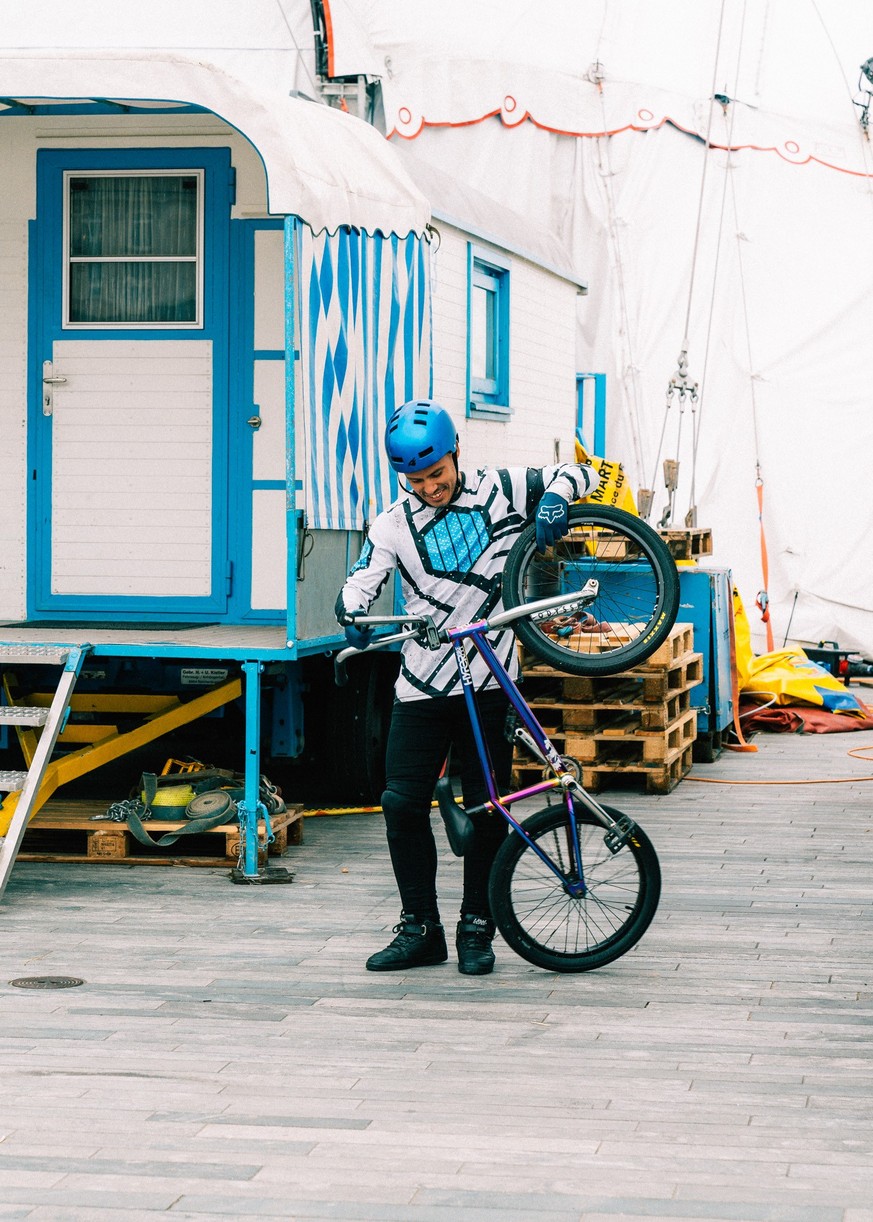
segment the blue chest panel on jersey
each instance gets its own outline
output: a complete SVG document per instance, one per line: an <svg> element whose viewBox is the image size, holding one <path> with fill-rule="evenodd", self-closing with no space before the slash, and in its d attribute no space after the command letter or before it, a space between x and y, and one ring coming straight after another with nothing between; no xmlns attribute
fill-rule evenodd
<svg viewBox="0 0 873 1222"><path fill-rule="evenodd" d="M465 573L481 557L490 542L486 519L481 511L460 509L451 512L431 523L423 530L421 536L433 573Z"/></svg>

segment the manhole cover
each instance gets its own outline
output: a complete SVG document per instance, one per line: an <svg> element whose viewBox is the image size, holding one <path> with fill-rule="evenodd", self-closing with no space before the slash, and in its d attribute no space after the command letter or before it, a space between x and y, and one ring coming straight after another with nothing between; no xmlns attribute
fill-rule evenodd
<svg viewBox="0 0 873 1222"><path fill-rule="evenodd" d="M40 976L38 977L28 977L15 979L9 982L12 986L33 989L57 989L73 987L85 984L83 979L67 976Z"/></svg>

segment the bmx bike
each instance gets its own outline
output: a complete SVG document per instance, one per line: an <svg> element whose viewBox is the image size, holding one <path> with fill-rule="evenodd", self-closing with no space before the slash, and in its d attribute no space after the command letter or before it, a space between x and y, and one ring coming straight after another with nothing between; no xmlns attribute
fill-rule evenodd
<svg viewBox="0 0 873 1222"><path fill-rule="evenodd" d="M571 674L605 676L642 663L670 633L678 608L678 575L668 547L648 525L623 511L589 505L573 505L568 535L544 553L537 552L533 525L527 526L510 549L503 577L504 609L474 624L438 628L429 616L355 616L356 625L395 629L377 637L365 648L346 647L334 658L337 683L345 683L347 662L354 656L413 639L431 649L452 645L489 800L468 811L456 799L448 776L437 781L436 800L453 854L463 856L474 832L470 816L485 813L505 819L510 831L495 857L488 885L493 918L506 943L523 959L546 970L573 974L599 968L621 957L641 939L656 913L662 881L656 851L643 829L626 814L593 798L583 787L574 765L559 754L487 640L487 634L511 625L522 644L541 661ZM501 797L481 725L469 665L469 649L476 649L509 701L518 722L514 733L550 775L541 781ZM515 804L543 795L548 805L518 821L511 811Z"/></svg>

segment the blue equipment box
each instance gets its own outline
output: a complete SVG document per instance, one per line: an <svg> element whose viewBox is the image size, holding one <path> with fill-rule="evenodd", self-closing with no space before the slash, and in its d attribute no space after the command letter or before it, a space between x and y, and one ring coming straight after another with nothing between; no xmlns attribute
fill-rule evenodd
<svg viewBox="0 0 873 1222"><path fill-rule="evenodd" d="M732 726L735 712L732 691L732 674L730 650L731 618L733 614L732 575L730 569L708 569L679 565L680 603L677 622L692 623L694 635L694 650L703 656L703 681L691 690L691 707L698 709L697 739L694 745L694 758L704 762L711 762L721 754L724 733Z"/></svg>

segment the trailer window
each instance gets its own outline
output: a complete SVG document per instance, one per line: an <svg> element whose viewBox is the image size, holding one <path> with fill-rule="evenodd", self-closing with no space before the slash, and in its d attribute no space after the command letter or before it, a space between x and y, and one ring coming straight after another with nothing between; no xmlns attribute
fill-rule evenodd
<svg viewBox="0 0 873 1222"><path fill-rule="evenodd" d="M161 171L153 173L70 173L65 176L65 254L64 325L76 327L202 327L202 171Z"/></svg>
<svg viewBox="0 0 873 1222"><path fill-rule="evenodd" d="M468 303L469 331L468 338L469 404L470 414L506 415L509 410L509 265L494 262L494 256L484 257L471 246L470 251Z"/></svg>

